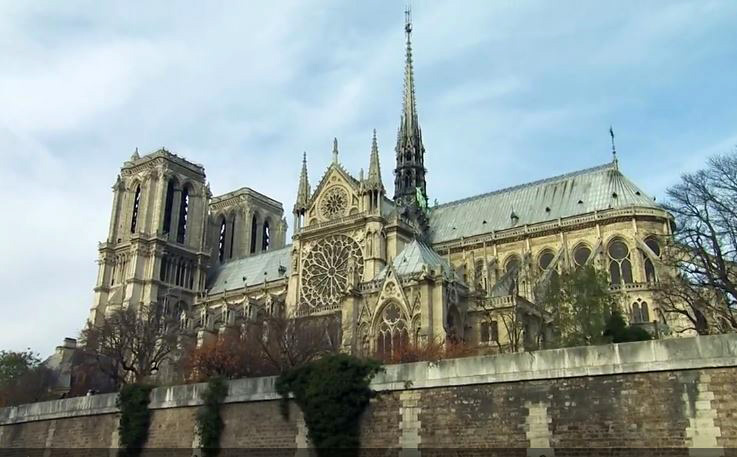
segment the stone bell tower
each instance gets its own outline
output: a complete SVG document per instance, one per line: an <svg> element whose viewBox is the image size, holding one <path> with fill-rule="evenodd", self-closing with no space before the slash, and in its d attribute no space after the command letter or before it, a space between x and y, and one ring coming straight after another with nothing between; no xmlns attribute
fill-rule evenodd
<svg viewBox="0 0 737 457"><path fill-rule="evenodd" d="M183 310L191 308L196 294L204 288L206 269L209 257L204 245L210 191L205 179L204 167L192 163L163 148L140 158L137 150L130 159L124 163L113 187L113 203L108 238L99 244L99 270L90 317L91 323L96 323L107 313L116 308L133 306L158 304L173 316L179 316Z"/></svg>

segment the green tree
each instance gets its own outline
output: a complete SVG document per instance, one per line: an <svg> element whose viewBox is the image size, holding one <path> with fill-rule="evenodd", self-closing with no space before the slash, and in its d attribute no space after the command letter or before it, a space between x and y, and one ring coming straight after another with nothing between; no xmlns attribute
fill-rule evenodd
<svg viewBox="0 0 737 457"><path fill-rule="evenodd" d="M4 388L24 375L40 364L40 360L37 355L29 349L25 351L0 351L0 388Z"/></svg>
<svg viewBox="0 0 737 457"><path fill-rule="evenodd" d="M38 356L30 350L24 351L0 351L0 406L9 406L45 400L50 398L50 388L53 384L54 378L53 373L40 363Z"/></svg>
<svg viewBox="0 0 737 457"><path fill-rule="evenodd" d="M610 292L608 277L605 272L596 270L593 266L588 265L583 267L571 270L559 275L552 276L542 303L545 312L553 316L550 324L556 334L555 340L545 342L547 347L571 346L598 344L608 342L608 338L604 336L607 321L613 310L618 308L619 296Z"/></svg>

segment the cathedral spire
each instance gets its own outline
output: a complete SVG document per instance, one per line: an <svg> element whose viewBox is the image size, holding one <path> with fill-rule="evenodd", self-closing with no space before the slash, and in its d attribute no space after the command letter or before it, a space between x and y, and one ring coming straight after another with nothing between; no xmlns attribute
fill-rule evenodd
<svg viewBox="0 0 737 457"><path fill-rule="evenodd" d="M305 151L303 154L302 168L298 188L297 197L294 208L294 212L295 214L306 211L308 202L310 197L310 189L308 177L306 153Z"/></svg>
<svg viewBox="0 0 737 457"><path fill-rule="evenodd" d="M374 128L373 133L372 144L370 156L370 162L367 181L366 180L367 187L375 190L379 190L383 192L384 188L381 176L378 146L376 134L376 130Z"/></svg>
<svg viewBox="0 0 737 457"><path fill-rule="evenodd" d="M422 137L418 119L416 104L411 40L412 26L410 9L408 8L405 13L406 57L405 62L403 103L396 148L395 189L394 201L401 207L418 206L421 202L417 200L427 201L424 160L425 149L422 143Z"/></svg>
<svg viewBox="0 0 737 457"><path fill-rule="evenodd" d="M339 163L338 156L338 142L337 138L334 138L332 154L332 161L335 165Z"/></svg>

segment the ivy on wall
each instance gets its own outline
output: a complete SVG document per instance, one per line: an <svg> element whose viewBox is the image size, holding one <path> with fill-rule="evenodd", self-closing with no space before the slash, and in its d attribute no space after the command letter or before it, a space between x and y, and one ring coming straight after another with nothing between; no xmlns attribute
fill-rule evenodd
<svg viewBox="0 0 737 457"><path fill-rule="evenodd" d="M220 406L226 397L228 392L228 387L223 377L214 377L209 380L206 388L201 397L204 402L203 406L198 413L196 418L197 426L197 432L200 438L200 445L203 451L204 457L214 457L219 453L220 449L219 445L221 432L224 426L220 413Z"/></svg>
<svg viewBox="0 0 737 457"><path fill-rule="evenodd" d="M344 354L334 354L312 362L284 373L277 379L276 388L282 399L282 414L288 418L288 410L289 393L293 394L295 401L302 411L308 430L308 436L314 445L319 456L335 455L333 449L351 450L340 455L352 455L360 444L360 417L375 393L368 386L376 374L383 370L379 362L357 358Z"/></svg>
<svg viewBox="0 0 737 457"><path fill-rule="evenodd" d="M120 456L125 457L134 457L140 454L148 436L151 412L148 408L149 400L149 396L152 386L140 384L129 384L123 386L118 395L116 402L121 414L119 426Z"/></svg>

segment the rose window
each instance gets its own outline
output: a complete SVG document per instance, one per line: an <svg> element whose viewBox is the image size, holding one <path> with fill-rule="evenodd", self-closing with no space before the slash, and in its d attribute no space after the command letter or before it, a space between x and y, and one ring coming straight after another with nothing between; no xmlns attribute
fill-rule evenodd
<svg viewBox="0 0 737 457"><path fill-rule="evenodd" d="M324 309L330 309L338 304L346 291L352 273L359 282L363 272L363 257L358 243L350 237L343 235L335 235L319 240L305 258L302 273L302 298L313 310Z"/></svg>
<svg viewBox="0 0 737 457"><path fill-rule="evenodd" d="M320 204L320 211L322 216L326 219L332 219L344 215L348 206L348 194L342 187L334 186L327 191Z"/></svg>

